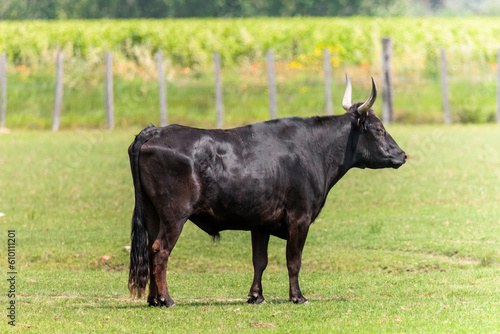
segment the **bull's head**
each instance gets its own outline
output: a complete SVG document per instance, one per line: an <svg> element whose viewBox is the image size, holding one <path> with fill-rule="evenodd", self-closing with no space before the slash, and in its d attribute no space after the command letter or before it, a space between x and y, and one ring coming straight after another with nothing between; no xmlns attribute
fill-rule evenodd
<svg viewBox="0 0 500 334"><path fill-rule="evenodd" d="M381 121L375 114L371 108L376 100L377 94L377 87L372 77L372 89L369 98L363 103L357 103L353 105L351 102L352 90L352 85L346 71L346 88L342 104L343 108L353 116L353 126L356 134L353 143L354 148L353 167L366 168L397 168L406 162L407 158L405 152L401 149L390 135L385 129Z"/></svg>

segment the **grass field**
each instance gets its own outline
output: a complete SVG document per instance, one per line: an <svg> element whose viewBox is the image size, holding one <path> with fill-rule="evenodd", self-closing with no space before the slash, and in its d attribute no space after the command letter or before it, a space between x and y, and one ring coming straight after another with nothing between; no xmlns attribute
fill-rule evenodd
<svg viewBox="0 0 500 334"><path fill-rule="evenodd" d="M352 170L332 190L323 211L310 230L304 253L300 287L311 304L295 305L288 302L288 284L283 240L271 238L269 262L263 281L267 304L258 306L247 305L245 300L252 278L250 235L246 232L225 231L217 243L191 223L186 225L169 263L168 287L178 306L172 309L148 309L144 300L130 299L127 288L128 253L122 248L129 244L129 227L133 202L133 191L126 148L140 128L129 128L108 132L97 130L62 131L58 133L19 130L0 136L0 211L6 214L0 218L1 308L7 309L7 230L16 230L16 327L9 326L4 315L0 322L0 332L54 333L121 332L127 333L232 332L366 332L497 332L500 327L500 209L500 131L495 125L414 126L394 125L387 128L411 159L398 170Z"/></svg>
<svg viewBox="0 0 500 334"><path fill-rule="evenodd" d="M10 128L27 129L50 129L53 117L55 80L52 72L41 71L24 76L19 71L8 76L8 92L6 126ZM268 88L264 63L256 68L224 69L223 74L223 97L226 125L235 126L266 119L269 114ZM481 123L494 122L496 113L496 92L495 71L489 66L478 64L473 77L468 70L455 71L450 77L450 100L453 123ZM215 93L213 73L198 72L171 77L167 84L168 113L170 122L215 127ZM400 124L438 124L443 122L442 99L439 78L436 74L418 78L398 72L394 95L394 118ZM319 70L306 70L290 69L280 63L277 68L278 113L279 117L295 115L310 116L325 113L324 74ZM97 78L93 85L91 79L80 77L72 83L66 83L63 101L61 123L61 129L104 128L106 123L103 78ZM126 80L117 73L114 86L114 114L117 127L129 127L147 120L159 125L158 86L156 80L144 80L138 76ZM334 69L332 92L335 113L342 113L340 106L345 88L345 77L344 70L348 70L354 85L354 98L361 101L366 99L371 89L370 75L374 77L381 90L381 76L369 68L350 67ZM380 98L374 106L381 111L382 103Z"/></svg>

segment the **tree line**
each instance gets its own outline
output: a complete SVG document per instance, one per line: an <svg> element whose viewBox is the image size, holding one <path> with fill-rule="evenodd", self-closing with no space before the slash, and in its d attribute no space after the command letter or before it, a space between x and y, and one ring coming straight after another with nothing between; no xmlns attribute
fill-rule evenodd
<svg viewBox="0 0 500 334"><path fill-rule="evenodd" d="M370 16L392 16L403 15L416 6L433 10L443 6L443 0L419 0L415 1L399 0L251 0L122 0L1 0L0 5L0 19L4 20L61 19L91 19L108 18L112 19L131 18L172 18L195 17L242 17L265 16L277 17L304 16L351 16L355 15ZM471 0L461 0L466 2Z"/></svg>

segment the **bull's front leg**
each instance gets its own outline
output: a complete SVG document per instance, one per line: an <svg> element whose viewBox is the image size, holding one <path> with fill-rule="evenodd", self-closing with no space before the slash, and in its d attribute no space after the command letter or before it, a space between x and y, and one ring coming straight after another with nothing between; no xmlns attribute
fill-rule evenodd
<svg viewBox="0 0 500 334"><path fill-rule="evenodd" d="M253 231L251 233L253 258L254 274L253 282L250 289L248 303L259 304L265 301L263 296L262 281L262 275L268 263L268 245L270 236L269 234Z"/></svg>
<svg viewBox="0 0 500 334"><path fill-rule="evenodd" d="M291 226L288 235L286 250L287 265L289 277L289 296L291 301L302 304L304 303L308 303L307 299L303 296L299 286L298 278L301 266L301 261L302 253L309 227L309 223L301 222L303 223L298 223Z"/></svg>

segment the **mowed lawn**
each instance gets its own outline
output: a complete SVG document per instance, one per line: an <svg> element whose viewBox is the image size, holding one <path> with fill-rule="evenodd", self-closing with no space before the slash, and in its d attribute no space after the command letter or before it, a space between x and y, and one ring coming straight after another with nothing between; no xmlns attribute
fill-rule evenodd
<svg viewBox="0 0 500 334"><path fill-rule="evenodd" d="M252 279L250 233L225 230L216 242L188 221L171 257L167 279L177 308L148 308L145 301L130 298L127 288L128 252L123 249L130 243L130 220L133 207L133 190L126 149L140 129L97 130L49 132L19 131L0 135L0 211L6 215L0 218L0 290L0 305L5 315L8 304L7 230L16 230L16 327L8 326L6 315L0 319L0 332L53 333L119 332L128 333L286 332L294 333L411 332L500 332L500 127L493 125L411 126L391 125L388 130L409 156L409 161L398 170L351 170L331 191L323 211L310 230L304 252L300 280L303 293L311 302L305 306L288 303L288 282L285 257L285 241L271 238L268 265L263 281L266 305L246 305L246 298Z"/></svg>

